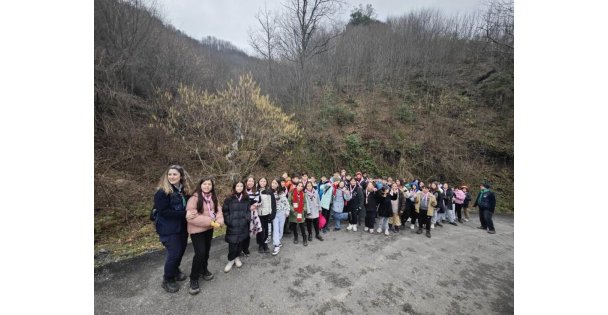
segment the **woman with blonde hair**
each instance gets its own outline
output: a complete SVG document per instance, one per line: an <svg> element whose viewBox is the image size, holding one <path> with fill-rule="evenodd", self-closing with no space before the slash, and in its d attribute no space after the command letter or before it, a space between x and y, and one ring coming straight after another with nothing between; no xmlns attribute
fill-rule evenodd
<svg viewBox="0 0 608 315"><path fill-rule="evenodd" d="M186 203L192 191L190 187L188 173L179 165L171 165L163 174L160 179L154 198L154 206L157 212L155 220L156 231L159 235L160 241L166 249L166 257L164 267L164 272L162 286L168 293L176 293L180 288L176 282L186 280L186 275L182 273L179 267L186 248L188 235L186 224Z"/></svg>

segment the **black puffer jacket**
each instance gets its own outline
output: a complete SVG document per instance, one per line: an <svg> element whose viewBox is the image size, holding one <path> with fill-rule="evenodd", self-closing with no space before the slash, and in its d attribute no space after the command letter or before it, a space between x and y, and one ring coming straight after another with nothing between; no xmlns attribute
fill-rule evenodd
<svg viewBox="0 0 608 315"><path fill-rule="evenodd" d="M356 186L356 188L352 191L351 198L345 207L344 212L353 212L358 211L359 208L363 208L364 197L362 189L360 187ZM346 188L350 190L350 185Z"/></svg>
<svg viewBox="0 0 608 315"><path fill-rule="evenodd" d="M226 242L234 244L238 243L246 239L249 235L249 226L251 218L250 202L245 193L240 202L237 197L233 195L233 196L226 198L223 204L223 209L224 221L227 227L225 238Z"/></svg>
<svg viewBox="0 0 608 315"><path fill-rule="evenodd" d="M453 202L452 197L453 199L454 194L451 188L449 188L444 192L443 197L443 203L444 209L448 211L453 209Z"/></svg>
<svg viewBox="0 0 608 315"><path fill-rule="evenodd" d="M378 197L379 201L379 206L378 215L381 217L385 217L387 218L393 216L391 200L397 200L399 195L400 194L396 194L392 197L389 193L385 196L384 197L381 193Z"/></svg>
<svg viewBox="0 0 608 315"><path fill-rule="evenodd" d="M362 197L364 200L364 206L367 212L376 212L378 208L378 204L380 200L379 197L380 191L372 192L370 192L366 201L366 197L367 191L364 191Z"/></svg>

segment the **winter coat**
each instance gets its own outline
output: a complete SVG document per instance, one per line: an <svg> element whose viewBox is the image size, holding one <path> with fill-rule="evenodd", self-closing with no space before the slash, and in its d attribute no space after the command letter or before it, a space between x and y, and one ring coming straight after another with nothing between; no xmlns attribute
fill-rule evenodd
<svg viewBox="0 0 608 315"><path fill-rule="evenodd" d="M310 219L314 219L319 218L319 214L321 210L320 202L318 193L314 190L313 191L313 197L309 196L307 192L305 191L304 190L305 204L305 218Z"/></svg>
<svg viewBox="0 0 608 315"><path fill-rule="evenodd" d="M321 189L323 198L321 200L320 204L323 209L325 209L329 210L331 204L333 200L333 188L334 190L333 184L329 183L328 183L321 185Z"/></svg>
<svg viewBox="0 0 608 315"><path fill-rule="evenodd" d="M470 202L472 199L471 193L467 191L466 194L465 201L464 199L463 207L466 208L468 207Z"/></svg>
<svg viewBox="0 0 608 315"><path fill-rule="evenodd" d="M290 208L289 221L291 223L303 223L306 218L307 200L307 199L304 195L303 201L303 205L302 220L301 222L297 222L297 213L294 209L293 204L294 203L293 198L294 200L293 195L296 190L294 190L288 194L288 199ZM305 194L303 190L302 193L304 193Z"/></svg>
<svg viewBox="0 0 608 315"><path fill-rule="evenodd" d="M433 212L435 207L437 206L437 200L435 196L431 193L429 191L429 198L430 198L427 212L427 216L432 216L434 212ZM415 201L415 211L420 214L420 206L422 199L423 192L419 192L416 194Z"/></svg>
<svg viewBox="0 0 608 315"><path fill-rule="evenodd" d="M351 194L351 197L344 209L344 212L354 212L359 210L357 209L363 209L364 205L364 200L363 191L359 186L355 186ZM348 188L350 193L350 185L346 187Z"/></svg>
<svg viewBox="0 0 608 315"><path fill-rule="evenodd" d="M436 191L429 191L429 193L433 195L435 198L437 204L433 207L437 208L435 210L439 213L445 213L445 207L443 201L444 196L442 190L438 190Z"/></svg>
<svg viewBox="0 0 608 315"><path fill-rule="evenodd" d="M264 189L266 190L261 191L259 195L259 197L261 204L259 208L258 207L258 212L260 216L265 216L270 215L271 220L272 218L273 220L276 214L276 200L274 194L269 190Z"/></svg>
<svg viewBox="0 0 608 315"><path fill-rule="evenodd" d="M377 198L378 198L379 207L378 208L378 215L381 217L392 217L393 214L391 200L397 200L398 198L398 194L396 194L392 196L388 193L385 197L381 194L379 194Z"/></svg>
<svg viewBox="0 0 608 315"><path fill-rule="evenodd" d="M239 202L238 197L234 195L229 197L224 201L222 211L223 211L224 221L227 227L225 237L225 241L232 244L237 244L249 237L249 227L251 219L250 200L243 197Z"/></svg>
<svg viewBox="0 0 608 315"><path fill-rule="evenodd" d="M364 200L364 206L366 210L366 212L376 212L378 208L380 191L379 190L375 192L370 192L364 191L362 197Z"/></svg>
<svg viewBox="0 0 608 315"><path fill-rule="evenodd" d="M345 201L349 201L351 200L351 196L349 191L347 189L345 194L342 189L337 189L333 204L333 211L336 213L341 213L344 211L344 207Z"/></svg>
<svg viewBox="0 0 608 315"><path fill-rule="evenodd" d="M186 202L188 198L183 191L183 187L180 191L174 186L172 185L173 192L168 195L160 188L154 195L154 206L157 211L157 218L155 222L156 231L161 237L176 234L187 234L186 219Z"/></svg>
<svg viewBox="0 0 608 315"><path fill-rule="evenodd" d="M194 194L187 202L186 210L190 218L187 219L187 230L189 234L194 234L204 232L209 230L213 228L211 225L213 219L209 211L208 207L204 202L202 208L203 212L198 214L197 207L198 199L198 195ZM215 220L218 224L223 225L224 223L223 213L220 205L213 205L218 210L215 214Z"/></svg>
<svg viewBox="0 0 608 315"><path fill-rule="evenodd" d="M480 211L483 210L488 210L492 212L496 211L495 210L496 201L494 192L490 190L486 190L479 193L473 206L474 207L479 207Z"/></svg>
<svg viewBox="0 0 608 315"><path fill-rule="evenodd" d="M288 194L284 193L279 194L275 193L274 196L275 196L276 204L276 209L277 213L279 213L283 212L285 215L285 217L289 216L290 210L289 200L287 199L287 195Z"/></svg>
<svg viewBox="0 0 608 315"><path fill-rule="evenodd" d="M445 210L452 210L453 208L453 202L452 197L453 199L454 194L451 188L446 189L448 190L444 190L443 197L443 205Z"/></svg>
<svg viewBox="0 0 608 315"><path fill-rule="evenodd" d="M466 195L462 190L458 189L454 190L454 203L457 204L461 205L464 203L466 196Z"/></svg>

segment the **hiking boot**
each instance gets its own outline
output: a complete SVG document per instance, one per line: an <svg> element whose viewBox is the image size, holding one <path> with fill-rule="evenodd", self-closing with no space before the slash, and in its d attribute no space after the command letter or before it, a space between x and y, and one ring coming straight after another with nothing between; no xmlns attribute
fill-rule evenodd
<svg viewBox="0 0 608 315"><path fill-rule="evenodd" d="M422 228L419 228L416 233L417 234L422 234L423 231Z"/></svg>
<svg viewBox="0 0 608 315"><path fill-rule="evenodd" d="M199 279L191 279L190 281L190 285L189 294L194 295L199 293L200 291L198 280Z"/></svg>
<svg viewBox="0 0 608 315"><path fill-rule="evenodd" d="M234 264L235 260L230 260L225 267L224 270L225 273L229 272L232 268L232 267Z"/></svg>
<svg viewBox="0 0 608 315"><path fill-rule="evenodd" d="M275 246L273 250L272 255L275 256L280 252L280 248L279 246Z"/></svg>
<svg viewBox="0 0 608 315"><path fill-rule="evenodd" d="M426 232L426 236L429 238L431 238L431 232L427 230Z"/></svg>
<svg viewBox="0 0 608 315"><path fill-rule="evenodd" d="M312 241L312 236L310 233L308 236L308 241Z"/></svg>
<svg viewBox="0 0 608 315"><path fill-rule="evenodd" d="M308 246L308 243L306 238L303 239L303 244L304 246Z"/></svg>
<svg viewBox="0 0 608 315"><path fill-rule="evenodd" d="M494 230L489 230L488 233L491 234L496 234L496 231Z"/></svg>
<svg viewBox="0 0 608 315"><path fill-rule="evenodd" d="M454 222L449 222L449 224L456 226L458 226L458 224Z"/></svg>
<svg viewBox="0 0 608 315"><path fill-rule="evenodd" d="M243 265L242 262L241 262L239 257L236 257L234 261L235 264L237 268L239 268Z"/></svg>
<svg viewBox="0 0 608 315"><path fill-rule="evenodd" d="M178 272L176 276L175 275L175 280L178 281L183 281L187 279L187 276L179 269L178 268Z"/></svg>
<svg viewBox="0 0 608 315"><path fill-rule="evenodd" d="M205 271L201 274L202 277L205 281L209 281L213 279L214 277L214 275L210 272L207 270Z"/></svg>
<svg viewBox="0 0 608 315"><path fill-rule="evenodd" d="M323 237L320 235L316 235L316 238L321 241L324 241Z"/></svg>
<svg viewBox="0 0 608 315"><path fill-rule="evenodd" d="M176 281L174 280L163 280L162 285L163 289L168 292L170 293L174 293L178 291L179 289L179 287Z"/></svg>

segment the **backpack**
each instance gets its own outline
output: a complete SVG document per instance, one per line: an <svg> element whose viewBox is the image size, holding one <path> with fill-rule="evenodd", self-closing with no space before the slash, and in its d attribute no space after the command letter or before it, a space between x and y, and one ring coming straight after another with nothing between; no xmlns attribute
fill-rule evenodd
<svg viewBox="0 0 608 315"><path fill-rule="evenodd" d="M465 193L461 190L456 190L455 193L455 203L458 204L463 204L466 197Z"/></svg>

